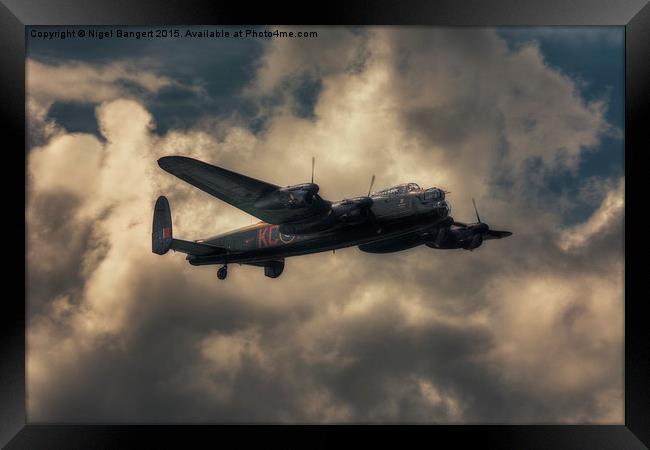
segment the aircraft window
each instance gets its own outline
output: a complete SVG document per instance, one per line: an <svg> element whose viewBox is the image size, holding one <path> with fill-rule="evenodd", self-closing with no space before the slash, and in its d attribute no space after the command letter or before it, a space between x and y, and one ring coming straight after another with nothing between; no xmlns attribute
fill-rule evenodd
<svg viewBox="0 0 650 450"><path fill-rule="evenodd" d="M422 189L415 183L406 183L386 189L372 193L373 196L385 196L389 197L403 194L414 191L421 191Z"/></svg>
<svg viewBox="0 0 650 450"><path fill-rule="evenodd" d="M442 200L446 199L445 198L445 193L441 189L435 188L430 188L425 191L425 199Z"/></svg>

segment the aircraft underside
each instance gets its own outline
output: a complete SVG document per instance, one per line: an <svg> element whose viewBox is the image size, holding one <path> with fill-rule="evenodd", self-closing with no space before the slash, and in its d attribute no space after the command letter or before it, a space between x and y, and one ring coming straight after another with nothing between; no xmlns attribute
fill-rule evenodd
<svg viewBox="0 0 650 450"><path fill-rule="evenodd" d="M225 264L230 263L257 263L275 259L329 251L355 246L359 246L362 251L373 253L387 253L391 251L399 251L425 243L426 238L443 219L430 217L425 217L418 220L411 220L390 224L378 232L374 228L366 226L359 226L333 233L322 233L313 235L295 236L293 241L285 244L280 241L275 245L271 247L246 250L235 250L229 253L221 255L203 256L188 255L187 260L193 265ZM399 243L403 244L408 242L407 246L400 247ZM390 247L395 249L387 251Z"/></svg>

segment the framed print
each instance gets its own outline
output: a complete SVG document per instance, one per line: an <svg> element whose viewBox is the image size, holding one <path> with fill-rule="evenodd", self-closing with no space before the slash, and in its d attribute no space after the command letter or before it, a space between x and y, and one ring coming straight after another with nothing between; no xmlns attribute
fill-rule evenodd
<svg viewBox="0 0 650 450"><path fill-rule="evenodd" d="M5 171L7 242L25 249L25 266L7 259L8 280L25 288L6 296L3 347L3 444L10 448L124 447L143 437L155 445L182 446L195 439L251 439L250 428L274 438L277 429L325 434L356 424L373 433L481 443L500 448L642 448L648 445L648 341L640 282L645 246L638 209L644 180L640 155L646 141L649 7L646 2L550 2L429 2L323 5L317 15L299 14L287 5L159 4L152 2L30 3L2 0L3 113L10 170Z"/></svg>

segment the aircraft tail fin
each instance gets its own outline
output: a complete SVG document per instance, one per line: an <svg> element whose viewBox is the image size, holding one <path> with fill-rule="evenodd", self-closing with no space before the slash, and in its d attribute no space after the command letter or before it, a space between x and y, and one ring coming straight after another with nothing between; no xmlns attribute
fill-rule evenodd
<svg viewBox="0 0 650 450"><path fill-rule="evenodd" d="M171 212L168 200L165 196L160 196L157 200L154 209L152 233L152 252L161 255L163 255L168 252L171 247L173 239L172 236L172 229Z"/></svg>
<svg viewBox="0 0 650 450"><path fill-rule="evenodd" d="M226 249L206 243L187 241L173 238L171 214L169 203L166 197L160 196L157 200L154 209L152 232L152 252L159 255L164 255L171 249L188 254L201 256L227 253Z"/></svg>

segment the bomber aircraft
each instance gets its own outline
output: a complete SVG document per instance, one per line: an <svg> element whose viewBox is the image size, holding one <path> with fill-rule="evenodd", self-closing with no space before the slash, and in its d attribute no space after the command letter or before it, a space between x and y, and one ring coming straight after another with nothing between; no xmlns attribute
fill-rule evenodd
<svg viewBox="0 0 650 450"><path fill-rule="evenodd" d="M159 166L166 171L217 198L262 220L258 223L204 239L190 241L173 238L171 212L167 198L161 195L157 200L154 209L152 235L152 252L162 256L170 249L188 254L186 258L191 265L222 265L217 271L217 278L226 279L228 264L235 263L263 267L266 277L276 278L283 273L285 257L296 256L354 246L367 253L390 253L422 245L437 249L459 249L472 250L482 245L484 240L499 239L510 236L512 232L491 230L487 224L481 221L475 204L477 223L458 223L449 215L450 207L445 198L446 191L436 187L423 189L414 183L406 183L371 193L375 178L373 174L368 195L332 202L318 196L319 186L313 182L314 162L312 157L312 182L282 187L243 175L184 156L166 156L158 160Z"/></svg>

